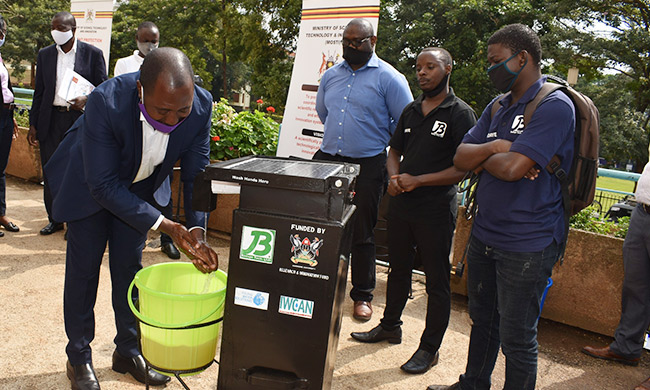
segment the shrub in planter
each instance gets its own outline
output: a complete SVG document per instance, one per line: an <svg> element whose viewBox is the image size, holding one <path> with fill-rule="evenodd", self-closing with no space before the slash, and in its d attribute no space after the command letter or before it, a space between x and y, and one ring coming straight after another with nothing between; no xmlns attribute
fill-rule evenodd
<svg viewBox="0 0 650 390"><path fill-rule="evenodd" d="M253 112L245 111L238 113L223 98L213 106L210 150L211 148L211 160L226 160L251 155L275 155L277 148L277 143L280 125L269 116L273 110L268 110L269 115L257 110Z"/></svg>
<svg viewBox="0 0 650 390"><path fill-rule="evenodd" d="M16 121L18 126L28 128L29 126L29 110L26 108L21 107L21 108L16 109L14 112L14 117Z"/></svg>
<svg viewBox="0 0 650 390"><path fill-rule="evenodd" d="M625 238L629 227L629 217L621 217L615 222L609 221L603 218L594 206L589 206L570 218L570 227L600 234L612 236L620 238Z"/></svg>

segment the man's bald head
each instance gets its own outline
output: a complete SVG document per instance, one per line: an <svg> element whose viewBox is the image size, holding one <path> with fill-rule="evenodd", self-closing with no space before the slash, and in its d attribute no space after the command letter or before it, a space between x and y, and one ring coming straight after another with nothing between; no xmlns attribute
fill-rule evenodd
<svg viewBox="0 0 650 390"><path fill-rule="evenodd" d="M145 57L144 61L141 67L140 82L144 89L151 90L160 77L167 85L169 89L176 89L189 84L193 86L193 70L189 59L183 52L177 49L169 47L164 47L153 51Z"/></svg>
<svg viewBox="0 0 650 390"><path fill-rule="evenodd" d="M351 28L356 28L360 32L368 36L374 36L374 29L371 23L367 19L359 18L355 18L350 21L347 25L344 31L346 31Z"/></svg>
<svg viewBox="0 0 650 390"><path fill-rule="evenodd" d="M55 24L55 20L59 24L67 25L71 27L72 29L76 29L76 20L73 15L69 12L66 11L62 11L55 14L52 20L52 24Z"/></svg>

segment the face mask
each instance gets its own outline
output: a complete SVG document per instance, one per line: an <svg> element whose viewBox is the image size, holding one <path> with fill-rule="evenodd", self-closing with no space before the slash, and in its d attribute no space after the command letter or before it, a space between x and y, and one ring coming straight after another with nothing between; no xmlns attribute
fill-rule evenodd
<svg viewBox="0 0 650 390"><path fill-rule="evenodd" d="M154 50L158 48L159 44L157 43L148 42L144 42L136 41L139 52L144 56L148 55L150 53Z"/></svg>
<svg viewBox="0 0 650 390"><path fill-rule="evenodd" d="M371 57L372 57L373 51L368 52L355 49L349 46L343 48L343 58L351 65L362 65L368 62Z"/></svg>
<svg viewBox="0 0 650 390"><path fill-rule="evenodd" d="M141 88L141 103L138 104L140 110L146 120L152 127L158 131L165 133L170 133L178 127L186 118L184 118L176 124L171 126L165 124L155 120L148 114L145 108L144 103L144 95L143 88Z"/></svg>
<svg viewBox="0 0 650 390"><path fill-rule="evenodd" d="M7 36L3 37L0 41L0 47L4 45L6 37Z"/></svg>
<svg viewBox="0 0 650 390"><path fill-rule="evenodd" d="M502 92L506 92L510 90L519 75L526 65L528 60L527 57L524 64L518 72L513 72L507 67L506 63L513 58L521 52L518 52L513 55L507 59L501 62L492 66L487 69L487 73L493 84L498 90Z"/></svg>
<svg viewBox="0 0 650 390"><path fill-rule="evenodd" d="M51 34L56 44L60 46L63 45L69 41L73 36L72 30L71 30L64 32L57 30L51 30Z"/></svg>
<svg viewBox="0 0 650 390"><path fill-rule="evenodd" d="M446 74L445 76L434 89L426 91L423 90L423 92L424 96L430 98L430 97L434 97L436 96L443 91L447 84L449 78L449 74Z"/></svg>

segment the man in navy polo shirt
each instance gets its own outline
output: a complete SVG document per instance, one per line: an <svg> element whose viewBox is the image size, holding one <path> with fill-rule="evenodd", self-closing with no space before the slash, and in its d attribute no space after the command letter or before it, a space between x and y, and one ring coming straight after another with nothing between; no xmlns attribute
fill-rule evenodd
<svg viewBox="0 0 650 390"><path fill-rule="evenodd" d="M377 40L371 24L367 20L358 18L349 22L343 33L343 61L329 69L323 74L317 94L316 110L325 127L322 145L312 158L316 159L351 162L361 166L355 189L354 203L357 207L353 231L351 255L352 287L350 295L354 302L354 318L361 321L368 321L373 313L371 304L375 283L375 239L373 230L377 221L379 203L384 191L387 178L385 166L386 162L386 148L401 113L405 106L413 100L406 78L389 64L377 57L373 50Z"/></svg>
<svg viewBox="0 0 650 390"><path fill-rule="evenodd" d="M457 147L467 132L476 122L476 115L468 105L455 95L449 83L452 66L452 56L443 48L426 48L417 56L416 71L419 85L423 93L404 109L391 140L387 163L387 169L390 176L388 191L390 196L388 226L388 243L390 270L387 288L386 307L380 325L367 332L355 332L350 335L358 341L371 343L387 340L391 343L401 343L401 315L408 299L415 256L414 247L417 245L426 276L427 303L426 324L417 352L400 368L407 373L418 374L428 371L438 360L438 352L449 321L450 311L450 267L449 256L457 215L457 184L466 173L454 167L453 158Z"/></svg>
<svg viewBox="0 0 650 390"><path fill-rule="evenodd" d="M524 128L523 115L525 105L533 99L545 81L540 72L541 48L539 38L529 27L519 24L504 26L488 40L488 75L497 89L509 93L499 102L494 101L487 106L476 125L465 136L454 157L454 165L461 170L482 170L477 192L478 212L475 218L468 254L468 278L469 312L472 322L467 367L459 382L451 386L429 386L430 390L458 389L469 390L490 388L492 372L500 346L506 358L505 390L531 390L535 389L537 369L537 326L541 297L564 240L564 220L560 181L543 169L555 154L559 156L563 170L569 173L573 152L573 134L575 126L574 106L562 91L553 92L536 109L529 123ZM501 104L498 110L491 119L492 104Z"/></svg>

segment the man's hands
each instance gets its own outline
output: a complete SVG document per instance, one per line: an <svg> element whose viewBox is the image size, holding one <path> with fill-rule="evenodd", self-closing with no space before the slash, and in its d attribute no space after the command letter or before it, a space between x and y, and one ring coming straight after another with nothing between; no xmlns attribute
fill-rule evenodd
<svg viewBox="0 0 650 390"><path fill-rule="evenodd" d="M71 105L71 109L72 108L79 111L83 110L86 104L88 97L89 96L80 96L70 100Z"/></svg>
<svg viewBox="0 0 650 390"><path fill-rule="evenodd" d="M32 125L30 125L29 130L27 136L28 143L32 146L36 147L38 146L38 142L36 134L36 128Z"/></svg>
<svg viewBox="0 0 650 390"><path fill-rule="evenodd" d="M182 225L165 218L158 228L170 236L179 248L192 262L196 268L202 272L207 273L214 271L218 268L218 256L203 239L203 231L200 229L195 229L190 232Z"/></svg>
<svg viewBox="0 0 650 390"><path fill-rule="evenodd" d="M401 174L393 175L390 179L387 191L392 196L396 196L404 192L408 192L412 191L420 186L420 182L417 177L406 173Z"/></svg>

